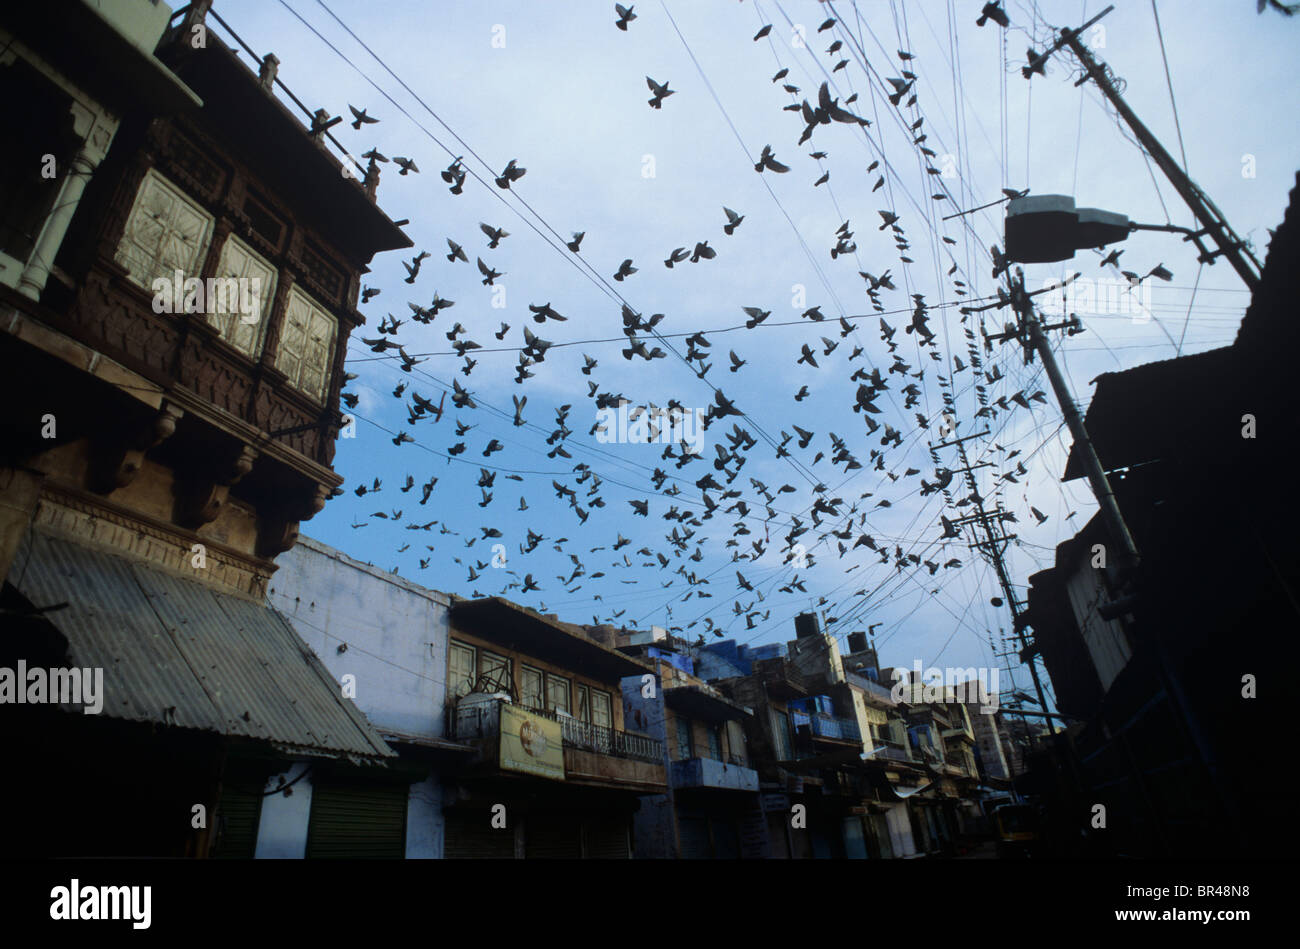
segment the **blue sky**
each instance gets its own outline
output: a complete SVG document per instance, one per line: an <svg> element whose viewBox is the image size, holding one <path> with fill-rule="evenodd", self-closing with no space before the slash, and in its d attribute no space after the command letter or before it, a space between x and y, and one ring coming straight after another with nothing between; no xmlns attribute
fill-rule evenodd
<svg viewBox="0 0 1300 949"><path fill-rule="evenodd" d="M756 644L793 638L793 615L816 608L839 637L872 624L886 665L997 666L1009 620L991 568L961 539L942 541L941 517L968 513L918 489L937 469L929 451L950 383L960 435L992 431L969 444L982 495L1017 515L1008 561L1021 586L1096 509L1083 482L1059 483L1069 442L1045 376L1010 345L981 353L988 400L1048 391L1047 399L980 418L964 329L979 332L980 316L961 317L959 306L994 295L989 245L1001 244L1002 204L946 223L941 216L1000 199L1002 187L1068 195L1144 223L1189 225L1192 216L1090 84L1075 87L1076 65L1061 51L1030 84L1020 74L1028 47L1044 48L1054 26L1077 25L1103 8L1096 0L1005 4L1013 27L975 26L979 0L638 3L628 31L616 30L613 3L329 2L329 7L383 62L371 57L318 2L287 2L358 68L353 68L280 3L230 1L216 9L253 48L280 57L280 77L306 104L349 117L348 104L366 108L380 124L334 129L347 150L414 158L419 175L383 165L378 202L430 256L410 286L399 253L380 255L364 282L383 291L362 309L368 323L348 346L359 427L335 457L347 491L302 529L318 539L440 591L505 595L572 621L668 626L713 640L706 618L725 635ZM1126 85L1125 98L1263 258L1300 162L1293 86L1299 24L1245 0L1157 4L1179 124L1177 129L1151 3L1122 0L1088 41ZM1150 320L1114 312L1080 313L1088 332L1055 342L1079 404L1086 407L1097 374L1230 344L1249 296L1226 262L1200 268L1193 248L1171 234L1139 234L1124 242L1120 268L1145 274L1162 262L1173 280L1148 279ZM679 470L660 445L602 444L588 433L598 416L587 383L636 403L706 408L719 387L744 413L704 432L704 458ZM758 440L733 483L750 515L725 514L730 498L697 527L662 518L671 509L703 513L697 480L707 473L734 422ZM685 336L701 330L711 344L704 381L680 357L623 359L622 303L644 315L665 314L649 344L686 353ZM824 124L801 146L802 119L783 107L815 97L821 83L872 125ZM425 360L410 374L361 343L389 313L405 320L394 339ZM877 397L881 430L870 436L854 405L854 371L876 366L890 386ZM412 391L437 402L457 379L479 406L407 424ZM1090 250L1068 262L1025 268L1031 289L1075 269L1091 280L1120 276ZM860 272L888 272L897 288L878 295L910 379L897 372ZM514 380L524 325L556 344L523 385ZM468 377L445 334L458 321L482 348ZM408 300L427 306L435 293L456 303L426 327L409 321ZM707 239L717 258L664 268L669 251ZM915 106L896 108L884 97L905 68L916 74ZM547 458L557 407L568 404L568 458ZM906 332L915 293L925 297L933 346ZM869 533L890 562L861 545L842 556L826 531L851 520L846 548ZM844 502L815 529L809 511L819 482ZM796 516L813 563L797 571L784 541ZM773 446L797 426L815 433L807 449L777 459ZM437 174L460 154L471 174L457 197ZM507 193L491 182L511 158L528 171ZM752 167L767 144L791 172L757 174ZM831 259L836 229L848 219L857 251ZM648 107L647 75L675 90L658 111ZM473 265L478 255L503 274L497 297ZM527 305L548 303L568 321L534 324ZM551 487L553 479L576 490L586 522ZM908 246L901 252L879 211L896 213ZM832 431L863 467L833 463ZM481 508L480 467L495 471L492 502ZM650 481L658 466L682 492L667 498ZM745 305L772 312L765 324L746 330ZM724 204L745 216L734 235L724 235ZM446 261L448 236L463 245L471 263ZM510 232L490 251L480 221ZM933 563L896 568L896 547ZM523 426L514 426L512 396L527 396ZM796 364L803 344L813 347L820 368ZM901 434L901 446L880 446L886 423ZM619 283L611 277L627 257L638 271ZM580 259L561 243L585 230ZM493 569L491 544L505 544L506 565ZM438 477L428 504L419 505L420 484ZM773 492L772 518L751 477ZM799 315L814 304L829 318L819 324ZM517 585L528 573L542 589L524 594ZM952 448L939 450L940 466L959 465ZM1006 311L990 312L984 325L997 332ZM628 501L645 499L650 516L636 517ZM528 529L546 539L522 555ZM605 508L589 504L595 476ZM694 530L680 550L665 538ZM353 494L380 477L380 493ZM437 519L431 532L404 528ZM579 462L594 478L577 484ZM599 365L583 376L584 353ZM417 440L395 447L398 430ZM491 438L505 447L483 458ZM746 363L732 374L730 351Z"/></svg>

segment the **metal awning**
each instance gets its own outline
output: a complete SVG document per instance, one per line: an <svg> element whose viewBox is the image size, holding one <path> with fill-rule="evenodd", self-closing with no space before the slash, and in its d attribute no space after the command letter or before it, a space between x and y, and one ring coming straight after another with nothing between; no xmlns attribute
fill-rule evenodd
<svg viewBox="0 0 1300 949"><path fill-rule="evenodd" d="M927 781L913 788L901 788L895 785L884 772L869 772L869 779L874 787L880 794L883 800L894 802L904 801L930 788L934 781Z"/></svg>
<svg viewBox="0 0 1300 949"><path fill-rule="evenodd" d="M67 638L70 661L75 668L103 668L103 716L213 732L232 737L265 741L281 752L373 762L397 757L354 704L342 698L338 683L280 613L260 603L223 592L141 561L131 560L32 528L28 532L14 562L24 566L10 573L20 593L38 606L67 603L47 618Z"/></svg>

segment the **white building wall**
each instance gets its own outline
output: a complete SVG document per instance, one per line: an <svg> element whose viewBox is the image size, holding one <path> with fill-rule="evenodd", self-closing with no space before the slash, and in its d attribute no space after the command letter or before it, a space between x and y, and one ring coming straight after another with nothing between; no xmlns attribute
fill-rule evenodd
<svg viewBox="0 0 1300 949"><path fill-rule="evenodd" d="M280 568L271 580L268 601L291 620L292 625L341 684L343 675L355 676L355 703L380 732L387 730L433 739L442 736L448 637L448 597L361 562L304 536L293 549L276 560Z"/></svg>
<svg viewBox="0 0 1300 949"><path fill-rule="evenodd" d="M289 797L281 793L269 794L263 798L255 851L255 859L303 859L305 855L312 794L311 776L307 775L293 785ZM282 776L286 784L299 778L310 765L306 763L295 763ZM263 790L268 791L280 784L278 776L272 776Z"/></svg>
<svg viewBox="0 0 1300 949"><path fill-rule="evenodd" d="M442 788L434 775L411 786L408 807L405 857L409 859L441 859L443 855L444 824L442 814Z"/></svg>
<svg viewBox="0 0 1300 949"><path fill-rule="evenodd" d="M420 738L442 738L449 627L449 597L357 560L310 538L301 537L293 549L276 560L279 568L269 584L268 602L286 616L301 638L319 657L343 690L344 676L352 676L357 707L381 733L399 733ZM275 794L264 800L256 857L304 857L311 797L309 777L296 785L290 799ZM442 791L436 774L411 786L408 800L406 858L439 859L443 853Z"/></svg>
<svg viewBox="0 0 1300 949"><path fill-rule="evenodd" d="M1103 690L1108 690L1111 684L1129 661L1131 654L1127 637L1119 620L1105 620L1097 612L1098 606L1107 600L1100 572L1085 561L1066 583L1065 587L1083 639L1090 654Z"/></svg>

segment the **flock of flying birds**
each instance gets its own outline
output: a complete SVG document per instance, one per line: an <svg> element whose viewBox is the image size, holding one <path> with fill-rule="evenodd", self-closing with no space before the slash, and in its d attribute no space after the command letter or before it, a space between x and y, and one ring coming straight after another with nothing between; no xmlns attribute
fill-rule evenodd
<svg viewBox="0 0 1300 949"><path fill-rule="evenodd" d="M429 303L410 302L406 318L387 315L363 342L373 353L396 358L401 375L390 395L405 406L407 427L448 462L441 474L407 474L395 487L371 476L353 488L356 530L383 522L388 528L422 533L394 547L400 555L415 544L421 571L447 557L465 570L464 582L474 595L579 594L588 583L606 578L630 586L646 586L646 569L659 571L659 587L674 590L674 604L718 598L731 606L703 605L700 618L673 625L671 604L664 607L669 627L684 635L696 625L719 637L742 621L748 631L769 619L778 592L808 605L807 574L820 557L835 557L851 573L869 561L926 577L963 567L948 545L963 540L953 518L941 513L938 528L919 543L886 534L871 522L903 497L942 494L945 510L960 512L980 500L971 483L943 465L934 447L926 470L906 462L907 440L939 442L953 430L959 392L974 391L977 419L990 420L1047 402L1042 390L993 394L1004 378L967 312L960 317L966 352L941 353L924 294L913 293L904 309L887 311L882 294L900 292L890 269L859 272L865 293L878 316L877 364L857 336L859 326L816 305L803 310L799 321L825 326L787 358L789 375L843 373L843 383L816 387L842 393L863 430L844 435L793 425L770 438L720 386L722 372L738 377L750 361L730 347L723 369L706 330L687 335L682 360L712 390L702 427L731 425L705 451L695 452L684 437L665 445L643 497L608 497L606 481L585 460L572 464L570 476L551 479L544 496L568 505L575 530L590 536L610 512L633 534L631 517L672 523L658 541L637 545L617 528L592 545L524 528L523 542L485 521L523 520L532 509L524 476L488 461L506 446L479 430L470 382L482 344L447 312L458 304L435 293ZM568 320L549 299L527 305L533 328L501 322L494 339L519 344L511 425L546 432L547 458L571 463L571 403L558 406L548 427L528 422L524 384L540 372L554 341L544 338ZM793 484L770 485L742 471L760 445L765 456L797 463L804 473L826 462L843 486L854 471L879 472L875 489L839 496L822 481L811 488L811 503L793 511L780 508L780 498L800 492ZM628 423L639 423L646 443L663 444L675 421L692 411L675 399L662 406L630 398L596 380L599 361L584 352L578 385L597 410L629 405ZM802 125L796 148L827 125L866 128L872 124L852 111L857 95L839 101L824 81L811 102L789 81L783 86ZM408 322L441 327L461 366L449 389L434 383L398 336ZM667 358L663 313L646 316L622 304L623 360L651 362ZM510 234L499 226L481 222L478 247L447 237L446 267L474 266L488 288L505 275L488 261ZM483 525L457 530L447 520L462 513L458 506L439 507L435 490L447 473L475 469ZM911 53L899 50L900 76L888 78L890 104L904 115L917 103ZM993 443L996 491L1029 475L1019 452ZM544 544L567 560L553 581L519 569L507 538L523 563ZM707 237L672 248L662 261L666 269L713 260L718 254ZM902 267L913 262L901 215L881 206L877 231L890 233ZM845 220L828 239L831 260L856 255L853 225ZM906 123L928 174L937 176L920 115ZM452 195L462 195L468 172L460 156L439 173ZM919 412L927 372L942 393L942 418ZM753 165L756 173L788 174L792 169L766 144ZM418 286L433 255L423 250L405 263L407 285ZM772 310L748 303L739 307L747 333L768 321ZM528 170L512 159L493 182L505 192L524 178ZM741 227L747 215L722 207L722 247ZM651 108L661 110L676 90L647 76ZM722 542L735 569L707 567L705 550ZM609 275L621 285L643 269L625 257ZM615 4L617 28L625 32L637 17L633 8ZM954 262L947 275L958 298L970 292ZM623 608L592 620L636 625ZM981 17L1006 26L1000 4L988 3ZM379 120L351 106L356 130ZM1009 265L995 245L992 277L999 277ZM397 157L401 175L420 173L413 159ZM877 160L868 167L878 193L885 180ZM574 232L566 249L579 255L586 233ZM398 448L417 439L404 429L391 439ZM809 383L792 394L797 404L810 397ZM344 391L343 403L356 409L359 395ZM843 44L836 39L825 52L836 59ZM585 434L600 437L605 424L598 420ZM771 82L789 80L789 68L782 67ZM837 23L828 18L816 31L827 34ZM820 169L826 150L809 152ZM752 37L757 42L769 34L770 24ZM381 293L366 287L363 303ZM389 160L372 148L371 162ZM889 400L891 421L878 403ZM1117 267L1117 252L1102 263ZM1029 507L1039 524L1047 516ZM849 63L839 58L831 74ZM1160 266L1151 275L1169 279Z"/></svg>

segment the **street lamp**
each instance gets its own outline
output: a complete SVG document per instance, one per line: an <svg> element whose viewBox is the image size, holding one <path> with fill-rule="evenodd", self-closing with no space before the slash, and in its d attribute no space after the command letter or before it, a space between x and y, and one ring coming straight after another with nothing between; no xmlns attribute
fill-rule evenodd
<svg viewBox="0 0 1300 949"><path fill-rule="evenodd" d="M1214 256L1201 242L1208 230L1197 231L1175 225L1152 225L1133 222L1125 215L1095 208L1078 208L1073 197L1062 195L1035 195L1015 198L1008 203L1004 233L1007 260L1019 263L1041 263L1056 262L1072 258L1078 250L1097 248L1124 240L1134 231L1145 230L1181 233L1198 247L1201 261L1211 261Z"/></svg>

